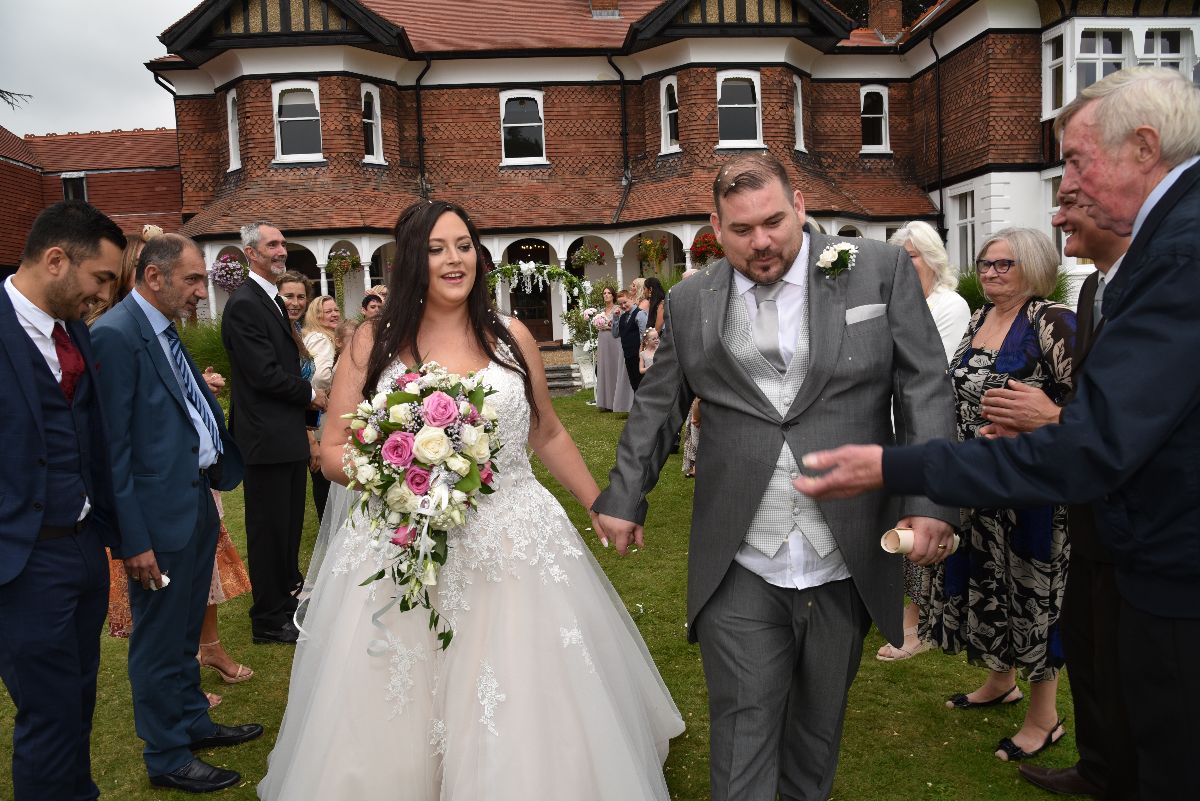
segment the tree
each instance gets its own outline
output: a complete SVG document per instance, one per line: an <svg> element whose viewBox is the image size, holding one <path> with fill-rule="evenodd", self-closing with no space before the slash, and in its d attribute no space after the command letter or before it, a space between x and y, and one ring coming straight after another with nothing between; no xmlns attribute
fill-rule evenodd
<svg viewBox="0 0 1200 801"><path fill-rule="evenodd" d="M7 104L10 108L15 109L21 104L31 99L31 95L0 89L0 100Z"/></svg>

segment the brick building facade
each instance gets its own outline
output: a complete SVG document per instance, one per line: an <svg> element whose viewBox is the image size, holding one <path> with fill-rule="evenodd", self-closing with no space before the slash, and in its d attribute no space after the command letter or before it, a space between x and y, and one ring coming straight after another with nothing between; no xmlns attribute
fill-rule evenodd
<svg viewBox="0 0 1200 801"><path fill-rule="evenodd" d="M943 0L916 20L901 20L899 0L873 0L865 28L823 0L504 0L476 3L429 0L207 0L160 36L171 54L146 65L175 90L183 230L201 241L210 260L235 245L238 225L262 217L280 226L294 247L292 262L329 288L324 266L332 250L348 248L370 266L351 280L348 306L386 272L391 226L400 210L420 197L452 199L469 209L494 260L562 263L585 240L607 255L588 277L610 274L625 282L642 270L636 243L641 236L667 237L673 263L690 264L689 244L708 227L711 177L732 153L766 148L784 160L815 224L828 232L882 238L909 219L926 219L946 229L953 262L968 264L976 243L1002 226L1027 224L1047 231L1060 164L1049 131L1058 109L1095 76L1134 63L1168 63L1192 74L1200 28L1195 0L1146 3L1039 0ZM500 305L519 311L541 338L559 338L562 295L519 297L501 292Z"/></svg>

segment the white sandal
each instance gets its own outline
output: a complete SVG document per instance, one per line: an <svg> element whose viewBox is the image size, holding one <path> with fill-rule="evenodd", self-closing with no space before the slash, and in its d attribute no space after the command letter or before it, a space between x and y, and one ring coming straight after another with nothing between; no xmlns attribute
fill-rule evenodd
<svg viewBox="0 0 1200 801"><path fill-rule="evenodd" d="M888 662L905 660L929 650L934 646L931 641L919 641L917 646L910 651L887 642L875 656L878 661ZM903 629L905 636L917 634L917 626Z"/></svg>

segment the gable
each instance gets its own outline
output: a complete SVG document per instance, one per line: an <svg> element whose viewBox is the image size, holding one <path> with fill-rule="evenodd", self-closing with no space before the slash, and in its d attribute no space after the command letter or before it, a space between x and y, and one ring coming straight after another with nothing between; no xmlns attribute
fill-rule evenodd
<svg viewBox="0 0 1200 801"><path fill-rule="evenodd" d="M826 53L848 35L855 23L826 0L675 0L664 4L635 26L637 40L655 44L670 39L692 37L759 37L770 36L799 38Z"/></svg>

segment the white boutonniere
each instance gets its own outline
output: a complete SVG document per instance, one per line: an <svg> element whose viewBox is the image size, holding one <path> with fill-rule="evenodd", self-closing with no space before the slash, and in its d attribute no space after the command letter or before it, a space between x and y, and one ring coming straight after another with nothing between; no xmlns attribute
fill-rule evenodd
<svg viewBox="0 0 1200 801"><path fill-rule="evenodd" d="M856 245L844 242L839 242L824 249L819 256L817 263L818 268L826 278L835 278L844 272L851 270L855 263L858 249Z"/></svg>

